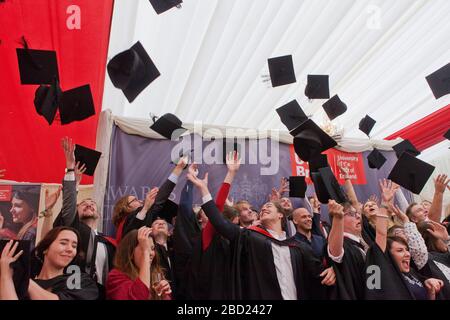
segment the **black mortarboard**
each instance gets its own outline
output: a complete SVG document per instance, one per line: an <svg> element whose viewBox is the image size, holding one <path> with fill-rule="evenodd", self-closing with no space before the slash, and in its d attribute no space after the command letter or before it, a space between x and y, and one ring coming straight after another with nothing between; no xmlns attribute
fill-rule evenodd
<svg viewBox="0 0 450 320"><path fill-rule="evenodd" d="M327 159L327 155L323 154L319 154L319 155L312 157L308 162L308 164L310 172L318 172L319 169L325 167L329 166Z"/></svg>
<svg viewBox="0 0 450 320"><path fill-rule="evenodd" d="M157 14L160 14L172 8L172 7L179 6L182 2L182 0L150 0L150 2Z"/></svg>
<svg viewBox="0 0 450 320"><path fill-rule="evenodd" d="M415 194L419 194L422 190L424 186L434 171L435 167L421 160L416 158L412 155L407 152L404 152L394 166L392 170L389 175L388 179L389 179Z"/></svg>
<svg viewBox="0 0 450 320"><path fill-rule="evenodd" d="M74 154L75 152L75 158L77 162L80 162L80 166L85 163L86 169L85 174L91 176L93 176L98 163L100 159L102 153L92 149L87 148L83 146L76 144Z"/></svg>
<svg viewBox="0 0 450 320"><path fill-rule="evenodd" d="M171 224L172 222L172 218L176 216L177 216L178 210L178 205L174 202L170 200L166 200L164 203L162 208L158 216L166 221Z"/></svg>
<svg viewBox="0 0 450 320"><path fill-rule="evenodd" d="M420 155L420 151L418 151L410 141L406 139L407 140L404 140L398 144L392 147L399 159L401 155L403 154L401 153L407 152L413 155L414 156Z"/></svg>
<svg viewBox="0 0 450 320"><path fill-rule="evenodd" d="M293 64L292 55L285 55L287 56L282 56L268 59L268 63L271 81L273 87L276 87L296 82L296 79Z"/></svg>
<svg viewBox="0 0 450 320"><path fill-rule="evenodd" d="M18 61L21 83L25 85L28 84L46 84L51 85L54 81L54 79L59 79L56 54L56 51L38 50L17 48L16 50Z"/></svg>
<svg viewBox="0 0 450 320"><path fill-rule="evenodd" d="M160 73L151 59L140 42L139 41L129 49L118 54L109 61L107 68L108 74L114 86L122 90L127 99L130 103L153 81L160 76Z"/></svg>
<svg viewBox="0 0 450 320"><path fill-rule="evenodd" d="M338 96L337 94L323 104L322 106L323 108L330 120L332 120L336 118L346 112L347 108L346 104L342 102Z"/></svg>
<svg viewBox="0 0 450 320"><path fill-rule="evenodd" d="M337 145L336 141L333 139L316 124L315 124L310 118L289 132L295 137L293 143L296 154L304 161L309 161L313 157L318 155L324 151L329 149Z"/></svg>
<svg viewBox="0 0 450 320"><path fill-rule="evenodd" d="M383 166L387 159L385 158L381 152L374 148L373 151L371 151L367 157L368 162L368 166L373 169L379 169Z"/></svg>
<svg viewBox="0 0 450 320"><path fill-rule="evenodd" d="M441 68L433 73L427 76L426 79L436 99L438 99L443 96L450 93L450 63L445 66Z"/></svg>
<svg viewBox="0 0 450 320"><path fill-rule="evenodd" d="M444 135L445 138L449 140L450 140L450 128Z"/></svg>
<svg viewBox="0 0 450 320"><path fill-rule="evenodd" d="M310 99L328 99L330 98L329 87L329 76L327 75L308 75L307 78L307 84L305 88L305 95Z"/></svg>
<svg viewBox="0 0 450 320"><path fill-rule="evenodd" d="M276 110L283 124L286 126L288 130L292 130L300 124L308 119L307 115L304 112L296 100L292 100L292 101L284 105Z"/></svg>
<svg viewBox="0 0 450 320"><path fill-rule="evenodd" d="M330 167L324 167L319 169L319 172L321 176L323 183L324 184L331 199L335 200L338 203L343 203L347 201L347 198L345 194L342 190L335 176Z"/></svg>
<svg viewBox="0 0 450 320"><path fill-rule="evenodd" d="M366 134L368 137L376 122L373 118L367 115L359 121L359 130L360 130Z"/></svg>
<svg viewBox="0 0 450 320"><path fill-rule="evenodd" d="M183 128L181 120L173 114L167 113L157 119L149 128L153 130L168 139L177 140L180 135L184 133L188 129Z"/></svg>
<svg viewBox="0 0 450 320"><path fill-rule="evenodd" d="M320 173L318 172L310 172L310 176L313 182L315 192L319 201L324 204L327 204L329 199L331 198L324 183Z"/></svg>
<svg viewBox="0 0 450 320"><path fill-rule="evenodd" d="M61 124L65 125L75 121L81 121L95 115L95 109L92 95L90 85L85 85L79 87L68 90L63 92L61 96L61 100L59 110L60 112Z"/></svg>
<svg viewBox="0 0 450 320"><path fill-rule="evenodd" d="M57 79L55 79L53 84L49 86L47 85L40 85L37 89L35 93L34 103L37 113L42 116L46 119L49 125L53 123L58 107L61 97L61 90Z"/></svg>
<svg viewBox="0 0 450 320"><path fill-rule="evenodd" d="M13 275L13 280L15 289L19 300L23 300L29 298L28 291L30 275L30 254L31 244L30 240L18 240L19 243L15 253L16 254L22 250L23 251L22 255L18 259L18 260L12 263ZM3 252L4 247L10 240L0 240L0 253Z"/></svg>
<svg viewBox="0 0 450 320"><path fill-rule="evenodd" d="M304 176L290 176L289 179L289 197L291 197L304 198L307 187L306 183L305 178Z"/></svg>

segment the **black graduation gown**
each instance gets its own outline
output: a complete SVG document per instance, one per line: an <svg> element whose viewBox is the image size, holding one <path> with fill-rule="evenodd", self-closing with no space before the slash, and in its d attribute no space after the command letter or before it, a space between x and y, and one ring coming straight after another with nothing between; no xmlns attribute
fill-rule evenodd
<svg viewBox="0 0 450 320"><path fill-rule="evenodd" d="M362 215L361 220L362 218L362 226L361 235L364 241L370 246L372 246L375 242L376 232L375 228L371 225L368 219L365 215Z"/></svg>
<svg viewBox="0 0 450 320"><path fill-rule="evenodd" d="M365 277L365 257L361 251L362 247L359 243L345 236L343 245L344 251L344 255L341 263L337 263L333 261L329 262L333 265L336 275L337 298L341 300L360 300L364 299Z"/></svg>
<svg viewBox="0 0 450 320"><path fill-rule="evenodd" d="M366 260L366 269L371 266L378 266L380 271L380 287L378 288L369 289L368 286L365 286L365 295L367 300L414 300L414 297L407 286L405 280L388 250L387 249L384 253L375 242L367 251ZM366 274L366 281L373 275L373 271L368 271Z"/></svg>
<svg viewBox="0 0 450 320"><path fill-rule="evenodd" d="M419 271L422 275L428 278L434 278L442 280L444 282L444 286L441 290L438 299L450 300L450 282L435 263L436 261L450 267L450 252L443 253L435 252L429 252L429 258L427 264Z"/></svg>
<svg viewBox="0 0 450 320"><path fill-rule="evenodd" d="M69 280L70 274L64 274L48 280L34 280L38 285L45 289L50 291L58 296L60 300L96 300L98 297L98 288L96 283L90 276L85 273L81 273L80 288L68 288L68 283L73 283Z"/></svg>
<svg viewBox="0 0 450 320"><path fill-rule="evenodd" d="M326 289L321 283L320 274L323 270L322 264L314 255L309 247L301 243L296 243L292 238L281 242L275 239L262 229L244 229L226 220L220 213L212 200L211 200L201 206L215 228L220 234L229 240L231 249L230 298L240 300L244 299L253 300L282 300L282 295L277 277L271 245L274 241L277 245L289 246L295 283L297 290L297 299L326 299Z"/></svg>

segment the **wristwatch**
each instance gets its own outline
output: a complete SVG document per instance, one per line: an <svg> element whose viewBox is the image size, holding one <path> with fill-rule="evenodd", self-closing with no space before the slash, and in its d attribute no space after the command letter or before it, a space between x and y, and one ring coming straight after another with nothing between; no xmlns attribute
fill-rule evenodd
<svg viewBox="0 0 450 320"><path fill-rule="evenodd" d="M71 168L73 169L69 168L66 168L65 171L65 173L72 172L76 171L74 170L76 169Z"/></svg>

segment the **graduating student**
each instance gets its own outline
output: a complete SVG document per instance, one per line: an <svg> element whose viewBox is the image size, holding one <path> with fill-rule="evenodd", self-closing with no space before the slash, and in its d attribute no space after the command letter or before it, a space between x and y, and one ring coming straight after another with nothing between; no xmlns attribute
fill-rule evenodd
<svg viewBox="0 0 450 320"><path fill-rule="evenodd" d="M320 284L321 280L320 275L323 270L321 263L314 255L311 249L304 245L290 240L286 240L286 233L282 229L283 210L278 203L269 202L264 205L260 213L261 227L240 228L224 218L212 200L207 184L207 173L203 181L194 175L188 174L188 178L201 192L203 203L202 207L217 232L229 240L232 252L231 293L231 299L272 299L276 300L317 299L325 299L325 288Z"/></svg>
<svg viewBox="0 0 450 320"><path fill-rule="evenodd" d="M169 217L164 217L164 209L170 195L176 185L181 174L187 163L187 157L181 157L176 166L164 184L160 187L155 200L150 206L146 205L138 207L135 211L126 216L123 228L122 237L132 230L138 229L143 226L148 226L149 228L157 217L162 217L170 221Z"/></svg>
<svg viewBox="0 0 450 320"><path fill-rule="evenodd" d="M97 231L98 221L100 217L98 211L96 202L89 198L83 200L77 206L77 187L81 178L79 163L76 163L75 150L75 146L70 138L66 137L62 139L62 146L64 151L66 162L66 173L63 180L63 205L61 211L54 221L53 226L69 226L77 230L80 235L80 247L83 254L83 258L78 260L81 269L94 278L98 283L100 290L100 297L104 298L104 286L107 275L112 265L115 249L115 243L109 238ZM86 160L86 167L93 172L98 161L92 160L89 149L84 155Z"/></svg>
<svg viewBox="0 0 450 320"><path fill-rule="evenodd" d="M152 237L152 229L146 227L142 227L138 230L134 230L128 233L119 244L114 262L114 269L109 273L106 284L106 292L107 299L116 300L171 300L171 288L169 283L164 277L164 272L159 262L159 256L155 249L154 241Z"/></svg>
<svg viewBox="0 0 450 320"><path fill-rule="evenodd" d="M74 274L65 272L67 267L72 264L80 253L81 246L80 241L80 237L76 229L68 227L58 227L49 231L46 235L35 248L34 255L39 259L40 265L34 267L38 269L36 277L29 280L28 291L29 298L32 300L95 300L98 296L98 289L96 283L90 276L85 273L78 273L80 281L79 286L69 287L72 282L69 278ZM23 253L23 251L16 252L18 246L18 242L15 243L11 240L4 248L1 254L0 263L0 298L3 300L17 300L18 296L13 283L13 270L11 264L18 260Z"/></svg>

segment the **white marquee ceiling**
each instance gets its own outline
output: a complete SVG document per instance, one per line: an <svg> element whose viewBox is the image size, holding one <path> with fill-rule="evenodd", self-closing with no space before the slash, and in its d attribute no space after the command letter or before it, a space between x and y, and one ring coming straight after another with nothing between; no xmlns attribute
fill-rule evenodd
<svg viewBox="0 0 450 320"><path fill-rule="evenodd" d="M319 122L325 120L321 105L325 100L308 101L303 94L307 74L330 74L330 95L338 94L348 107L348 111L334 122L344 127L348 137L365 137L357 128L360 119L367 114L379 121L372 132L373 138L381 139L450 103L450 95L435 101L424 77L450 62L450 1L446 0L256 0L184 0L181 10L174 8L160 15L155 13L148 0L116 0L115 4L108 59L130 47L139 39L162 74L132 104L128 103L121 91L113 87L107 76L102 108L112 110L114 114L148 119L150 112L158 115L168 112L174 113L185 122L201 121L210 124L266 129L285 129L274 110L293 99L297 100L306 112ZM293 54L297 83L276 88L263 81L262 76L268 74L267 58Z"/></svg>

